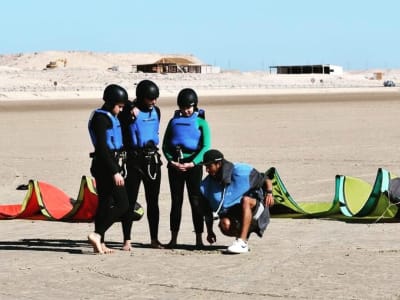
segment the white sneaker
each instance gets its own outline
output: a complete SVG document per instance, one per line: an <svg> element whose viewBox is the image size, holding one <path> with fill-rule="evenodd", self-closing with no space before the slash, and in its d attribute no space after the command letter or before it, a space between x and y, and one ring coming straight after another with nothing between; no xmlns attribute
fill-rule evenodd
<svg viewBox="0 0 400 300"><path fill-rule="evenodd" d="M232 253L238 253L236 254L243 253L247 253L249 250L247 242L246 242L241 239L236 239L233 243L232 245L227 248L227 252Z"/></svg>

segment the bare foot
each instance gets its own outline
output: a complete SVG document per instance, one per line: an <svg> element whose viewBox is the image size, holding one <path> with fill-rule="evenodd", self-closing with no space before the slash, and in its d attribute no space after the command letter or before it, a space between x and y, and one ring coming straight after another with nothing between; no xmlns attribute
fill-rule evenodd
<svg viewBox="0 0 400 300"><path fill-rule="evenodd" d="M126 251L130 251L132 250L131 241L132 240L126 240L124 243L124 244L121 250Z"/></svg>
<svg viewBox="0 0 400 300"><path fill-rule="evenodd" d="M109 254L114 253L114 250L110 248L109 248L104 244L106 243L102 243L101 246L104 254Z"/></svg>
<svg viewBox="0 0 400 300"><path fill-rule="evenodd" d="M88 235L88 239L91 244L93 247L95 253L103 254L105 253L102 246L101 240L101 236L98 234L94 232L93 232Z"/></svg>
<svg viewBox="0 0 400 300"><path fill-rule="evenodd" d="M164 246L157 240L152 240L150 246L152 247L150 248L159 249L164 249Z"/></svg>

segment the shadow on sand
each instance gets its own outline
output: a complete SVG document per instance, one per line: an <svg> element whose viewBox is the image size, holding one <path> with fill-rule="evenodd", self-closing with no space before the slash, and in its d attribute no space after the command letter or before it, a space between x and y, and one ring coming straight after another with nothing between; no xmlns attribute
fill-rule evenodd
<svg viewBox="0 0 400 300"><path fill-rule="evenodd" d="M55 239L23 239L15 241L0 241L0 250L21 251L32 251L55 252L63 252L71 254L93 254L90 243L86 240ZM226 247L221 245L214 245L199 247L194 246L196 245L180 244L172 249L165 248L160 250L165 251L170 251L177 250L186 251L219 252L223 251ZM107 246L116 250L122 249L122 243L112 242L106 242ZM150 244L138 243L132 243L133 248L153 249Z"/></svg>

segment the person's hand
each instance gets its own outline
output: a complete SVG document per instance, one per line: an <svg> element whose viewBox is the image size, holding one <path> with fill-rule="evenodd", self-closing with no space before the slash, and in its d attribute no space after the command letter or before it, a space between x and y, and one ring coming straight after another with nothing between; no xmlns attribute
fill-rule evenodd
<svg viewBox="0 0 400 300"><path fill-rule="evenodd" d="M264 202L265 206L270 207L274 205L274 198L272 193L267 193L265 196Z"/></svg>
<svg viewBox="0 0 400 300"><path fill-rule="evenodd" d="M182 164L183 171L187 171L194 167L196 165L192 162L188 162L190 163L186 163Z"/></svg>
<svg viewBox="0 0 400 300"><path fill-rule="evenodd" d="M210 232L208 232L207 237L207 241L211 244L215 243L216 241L216 236L214 232L212 231Z"/></svg>
<svg viewBox="0 0 400 300"><path fill-rule="evenodd" d="M114 177L114 181L116 185L117 186L124 186L124 180L123 176L119 173L115 173L117 174L114 174L113 179Z"/></svg>
<svg viewBox="0 0 400 300"><path fill-rule="evenodd" d="M182 172L185 172L194 167L194 163L193 162L185 163L181 163L173 161L170 161L171 165L176 169Z"/></svg>
<svg viewBox="0 0 400 300"><path fill-rule="evenodd" d="M130 112L132 116L133 120L134 119L139 115L140 111L136 106L132 108Z"/></svg>
<svg viewBox="0 0 400 300"><path fill-rule="evenodd" d="M180 162L171 161L171 165L177 170L181 172L185 172L187 170L184 168L184 164L178 163Z"/></svg>
<svg viewBox="0 0 400 300"><path fill-rule="evenodd" d="M178 170L180 170L180 166L181 164L177 162L173 161L170 161L170 165L174 167L172 168L174 168Z"/></svg>

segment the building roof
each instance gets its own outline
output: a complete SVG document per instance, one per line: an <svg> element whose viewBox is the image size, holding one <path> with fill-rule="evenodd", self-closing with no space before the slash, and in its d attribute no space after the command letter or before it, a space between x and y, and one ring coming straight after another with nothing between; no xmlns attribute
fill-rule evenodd
<svg viewBox="0 0 400 300"><path fill-rule="evenodd" d="M169 64L186 65L193 64L194 62L186 58L178 57L162 57L162 58L158 60L153 64Z"/></svg>

